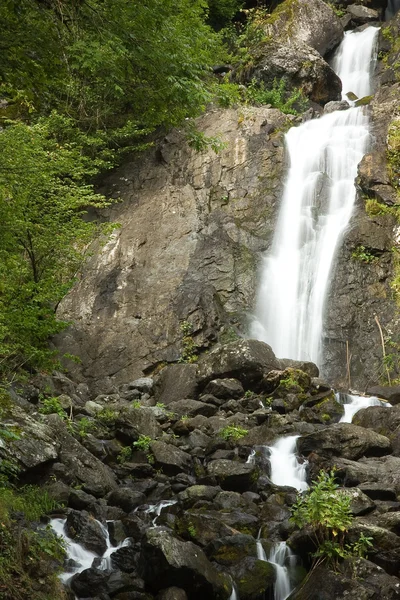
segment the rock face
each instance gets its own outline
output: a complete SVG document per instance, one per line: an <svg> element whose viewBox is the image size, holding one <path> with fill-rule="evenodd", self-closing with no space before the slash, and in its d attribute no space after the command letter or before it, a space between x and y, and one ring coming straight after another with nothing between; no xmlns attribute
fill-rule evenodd
<svg viewBox="0 0 400 600"><path fill-rule="evenodd" d="M87 381L100 392L107 390L110 384L129 381L164 361L178 360L183 350L181 322L190 321L194 345L204 349L218 338L228 340L238 328L247 329L245 313L253 305L258 259L270 243L277 204L281 194L284 160L282 129L288 118L276 109L258 108L242 108L237 110L211 111L198 122L198 127L208 136L218 135L227 147L217 155L211 149L198 153L187 146L183 132L174 131L166 137L158 149L117 171L107 182L104 191L125 201L110 210L110 219L121 224L108 241L89 262L84 278L64 300L59 314L76 322L56 342L61 349L79 355L83 361L81 366L68 365L76 378Z"/></svg>

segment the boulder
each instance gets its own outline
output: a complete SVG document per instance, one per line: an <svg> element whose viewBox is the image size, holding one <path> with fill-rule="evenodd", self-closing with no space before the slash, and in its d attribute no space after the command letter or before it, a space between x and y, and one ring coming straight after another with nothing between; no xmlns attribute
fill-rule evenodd
<svg viewBox="0 0 400 600"><path fill-rule="evenodd" d="M330 600L344 597L348 600L368 600L374 598L381 600L394 600L400 596L400 580L387 574L380 568L368 560L357 558L344 560L338 571L334 571L322 565L312 570L302 586L297 587L290 596L291 600Z"/></svg>
<svg viewBox="0 0 400 600"><path fill-rule="evenodd" d="M248 556L234 566L229 569L237 586L238 591L238 595L241 600L259 600L268 596L272 592L275 579L275 569L271 563Z"/></svg>
<svg viewBox="0 0 400 600"><path fill-rule="evenodd" d="M371 498L358 488L341 488L337 490L339 494L350 498L350 510L353 516L362 516L369 513L375 509L376 505L371 499Z"/></svg>
<svg viewBox="0 0 400 600"><path fill-rule="evenodd" d="M328 114L339 110L346 110L350 108L349 102L345 101L332 101L327 103L324 107L324 114Z"/></svg>
<svg viewBox="0 0 400 600"><path fill-rule="evenodd" d="M198 415L202 415L208 417L215 415L218 409L218 407L212 404L207 403L189 399L184 399L172 402L168 405L168 410L174 413L179 418L185 415L190 417L194 417Z"/></svg>
<svg viewBox="0 0 400 600"><path fill-rule="evenodd" d="M356 4L352 4L347 7L347 12L351 17L352 24L355 26L363 25L367 23L375 21L379 21L379 14L376 10L363 6Z"/></svg>
<svg viewBox="0 0 400 600"><path fill-rule="evenodd" d="M236 379L231 379L227 378L225 379L216 379L209 382L205 388L204 391L205 394L209 394L219 399L236 399L241 398L244 394L244 390L241 382Z"/></svg>
<svg viewBox="0 0 400 600"><path fill-rule="evenodd" d="M200 548L191 542L184 542L175 537L171 532L160 528L148 529L144 537L139 560L139 574L145 581L149 589L155 593L165 588L176 586L184 590L191 600L202 600L206 598L215 598L215 600L227 600L230 595L232 586L228 578L217 571Z"/></svg>
<svg viewBox="0 0 400 600"><path fill-rule="evenodd" d="M213 486L199 485L195 485L187 488L178 495L179 502L187 509L200 500L212 501L217 495L221 490L219 487Z"/></svg>
<svg viewBox="0 0 400 600"><path fill-rule="evenodd" d="M298 0L294 2L290 0L284 0L274 11L270 19L265 22L264 29L268 36L283 40L289 44L296 42L307 44L324 56L339 44L343 37L343 28L340 20L330 6L321 0Z"/></svg>
<svg viewBox="0 0 400 600"><path fill-rule="evenodd" d="M233 378L237 379L244 385L250 387L258 384L262 379L265 374L274 369L279 369L279 361L275 356L270 346L262 342L255 340L240 340L221 346L217 346L207 354L201 357L198 362L198 366L197 375L200 387L204 388L208 383L214 379L225 378Z"/></svg>
<svg viewBox="0 0 400 600"><path fill-rule="evenodd" d="M108 505L117 507L121 508L124 512L129 513L139 506L145 503L146 499L144 494L131 488L125 487L119 487L118 489L114 490L109 494L107 499Z"/></svg>
<svg viewBox="0 0 400 600"><path fill-rule="evenodd" d="M364 456L368 457L375 456L382 456L391 452L391 445L388 438L374 432L355 425L344 423L338 423L324 429L300 438L297 443L300 453L306 456L313 453L326 457L340 456L352 460L356 460Z"/></svg>
<svg viewBox="0 0 400 600"><path fill-rule="evenodd" d="M207 466L207 473L212 477L214 477L224 490L229 490L243 492L249 489L254 484L257 479L258 473L257 467L253 464L242 463L230 460L219 459L221 460L212 460Z"/></svg>
<svg viewBox="0 0 400 600"><path fill-rule="evenodd" d="M312 378L319 378L319 370L317 366L313 363L309 361L301 361L290 359L279 359L281 371L289 368L301 371L308 375Z"/></svg>
<svg viewBox="0 0 400 600"><path fill-rule="evenodd" d="M116 479L114 473L96 457L92 454L69 433L65 424L57 415L51 415L46 419L51 428L53 437L60 446L59 456L59 460L64 467L63 476L68 484L77 485L81 485L84 491L96 497L101 497L117 487Z"/></svg>
<svg viewBox="0 0 400 600"><path fill-rule="evenodd" d="M207 510L202 511L194 509L190 509L178 515L174 525L174 529L179 536L187 540L192 541L201 546L206 547L212 542L221 538L227 537L237 532L233 527L223 521L220 515L217 511Z"/></svg>
<svg viewBox="0 0 400 600"><path fill-rule="evenodd" d="M370 386L367 390L368 395L375 396L387 400L390 404L395 405L400 403L400 385L387 386L381 385L375 386Z"/></svg>
<svg viewBox="0 0 400 600"><path fill-rule="evenodd" d="M272 87L275 81L284 80L288 91L293 91L300 88L305 96L319 104L340 100L342 87L341 81L333 70L317 51L303 43L297 42L290 45L282 43L278 40L271 38L263 48L262 56L247 73L247 80L257 79L255 80L263 83L268 87Z"/></svg>
<svg viewBox="0 0 400 600"><path fill-rule="evenodd" d="M392 456L384 456L380 458L373 457L371 458L362 458L356 462L345 458L335 458L334 463L338 469L337 474L339 478L343 480L345 485L349 487L357 486L366 494L373 499L388 500L395 499L396 495L400 493L400 458Z"/></svg>
<svg viewBox="0 0 400 600"><path fill-rule="evenodd" d="M161 468L164 474L171 476L175 475L181 472L188 472L191 467L191 458L189 454L174 446L165 442L159 441L155 441L150 444L150 448L155 460L155 468Z"/></svg>
<svg viewBox="0 0 400 600"><path fill-rule="evenodd" d="M65 526L66 532L70 538L81 545L88 550L97 554L100 556L103 555L107 548L106 537L106 528L103 526L85 511L80 511L70 510L68 514Z"/></svg>
<svg viewBox="0 0 400 600"><path fill-rule="evenodd" d="M158 600L188 600L188 598L186 592L182 589L174 586L163 590L158 594L157 599Z"/></svg>
<svg viewBox="0 0 400 600"><path fill-rule="evenodd" d="M188 398L197 398L196 365L192 364L176 364L165 367L160 373L155 383L155 395L156 401L168 405L172 402Z"/></svg>
<svg viewBox="0 0 400 600"><path fill-rule="evenodd" d="M238 534L227 537L217 538L207 546L206 551L208 557L221 565L233 565L240 562L249 556L257 557L257 547L255 539L252 536L244 534Z"/></svg>
<svg viewBox="0 0 400 600"><path fill-rule="evenodd" d="M141 407L135 408L131 406L120 412L118 417L115 422L115 429L117 438L121 440L123 443L128 444L138 440L139 436L142 435L147 436L153 439L161 435L162 430L151 407Z"/></svg>

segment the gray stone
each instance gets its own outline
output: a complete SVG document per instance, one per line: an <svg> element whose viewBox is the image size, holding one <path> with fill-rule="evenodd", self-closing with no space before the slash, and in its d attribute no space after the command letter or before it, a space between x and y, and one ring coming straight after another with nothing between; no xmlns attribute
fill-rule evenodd
<svg viewBox="0 0 400 600"><path fill-rule="evenodd" d="M270 371L279 367L279 363L269 345L256 340L240 340L222 346L218 346L209 353L200 359L198 365L198 378L200 386L204 386L212 380L217 378L230 377L238 379L245 385L255 385L261 381L264 375Z"/></svg>
<svg viewBox="0 0 400 600"><path fill-rule="evenodd" d="M286 0L274 11L272 19L266 21L264 28L267 35L283 40L289 45L298 42L306 44L316 50L323 56L329 52L340 43L343 37L343 28L339 19L330 6L320 0L298 0L294 2Z"/></svg>
<svg viewBox="0 0 400 600"><path fill-rule="evenodd" d="M71 510L68 514L65 526L68 536L88 550L96 553L100 556L106 551L107 547L105 532L102 526L85 511L79 511Z"/></svg>
<svg viewBox="0 0 400 600"><path fill-rule="evenodd" d="M165 367L161 372L156 382L155 391L156 401L168 405L172 402L178 401L182 399L193 398L197 398L196 366L191 364L178 364Z"/></svg>
<svg viewBox="0 0 400 600"><path fill-rule="evenodd" d="M324 107L324 114L329 114L336 111L340 110L340 111L349 109L350 108L350 104L346 101L332 101L327 103Z"/></svg>
<svg viewBox="0 0 400 600"><path fill-rule="evenodd" d="M216 379L209 382L204 390L204 394L209 394L219 399L237 399L242 397L244 393L243 387L240 381L233 379L225 378L227 379Z"/></svg>
<svg viewBox="0 0 400 600"><path fill-rule="evenodd" d="M185 590L189 597L194 600L202 600L206 598L214 598L218 600L228 600L232 587L228 578L217 571L200 548L191 542L183 542L175 537L172 533L161 528L147 530L141 549L139 568L139 573L144 579L150 590L157 592L163 589L174 585Z"/></svg>
<svg viewBox="0 0 400 600"><path fill-rule="evenodd" d="M161 468L166 475L174 475L183 472L188 472L191 467L191 458L189 454L170 444L160 441L155 441L150 444L151 451L154 456L156 468Z"/></svg>
<svg viewBox="0 0 400 600"><path fill-rule="evenodd" d="M211 461L207 466L207 472L210 476L215 477L217 481L223 489L228 490L243 492L248 490L254 482L254 480L257 476L257 466L250 464L237 462L231 460L221 459Z"/></svg>
<svg viewBox="0 0 400 600"><path fill-rule="evenodd" d="M330 427L303 437L299 438L298 443L298 448L301 453L306 456L312 453L327 457L338 456L352 460L356 460L364 456L382 456L391 452L391 445L388 438L374 432L355 425L344 423L338 423Z"/></svg>
<svg viewBox="0 0 400 600"><path fill-rule="evenodd" d="M185 415L192 417L199 415L204 415L202 416L209 417L215 415L218 409L217 407L211 404L189 399L183 399L178 401L170 403L168 406L168 410L172 412L179 418Z"/></svg>
<svg viewBox="0 0 400 600"><path fill-rule="evenodd" d="M379 15L377 11L367 7L355 4L347 6L347 11L351 16L352 22L356 25L362 25L370 22L379 20Z"/></svg>
<svg viewBox="0 0 400 600"><path fill-rule="evenodd" d="M129 513L139 506L145 503L146 499L144 494L135 490L131 488L124 487L120 487L116 490L114 490L107 496L107 501L109 505L119 507L127 513Z"/></svg>

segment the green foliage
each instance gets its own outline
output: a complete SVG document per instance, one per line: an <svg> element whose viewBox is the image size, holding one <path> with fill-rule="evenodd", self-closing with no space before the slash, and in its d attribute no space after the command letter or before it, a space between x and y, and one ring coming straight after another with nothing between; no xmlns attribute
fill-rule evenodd
<svg viewBox="0 0 400 600"><path fill-rule="evenodd" d="M41 405L38 411L43 414L58 414L64 421L67 417L66 413L61 404L59 399L56 397L48 397L50 398L45 398L41 400Z"/></svg>
<svg viewBox="0 0 400 600"><path fill-rule="evenodd" d="M74 423L75 428L76 432L80 438L84 438L88 436L88 434L96 430L97 428L96 423L92 420L86 417L81 417L78 421Z"/></svg>
<svg viewBox="0 0 400 600"><path fill-rule="evenodd" d="M215 29L220 29L228 24L234 17L241 8L243 4L243 0L207 0L209 10L208 21Z"/></svg>
<svg viewBox="0 0 400 600"><path fill-rule="evenodd" d="M187 529L188 533L191 538L196 538L197 534L197 531L195 527L192 523L190 523Z"/></svg>
<svg viewBox="0 0 400 600"><path fill-rule="evenodd" d="M117 457L117 461L120 463L124 463L130 459L132 455L132 447L130 446L126 446L121 449Z"/></svg>
<svg viewBox="0 0 400 600"><path fill-rule="evenodd" d="M317 550L313 553L315 563L326 561L331 567L336 567L339 560L352 556L365 556L372 539L362 535L355 544L346 543L346 535L353 519L350 508L351 498L337 491L338 486L335 481L335 474L333 469L330 473L320 471L318 478L312 484L311 488L305 493L298 495L296 503L292 506L292 515L291 519L300 529L307 527Z"/></svg>
<svg viewBox="0 0 400 600"><path fill-rule="evenodd" d="M104 407L102 410L97 413L96 417L98 421L102 424L106 426L113 426L119 415L118 411L115 410L109 407Z"/></svg>
<svg viewBox="0 0 400 600"><path fill-rule="evenodd" d="M387 158L391 182L397 191L397 194L400 200L400 118L393 120L388 130L387 149Z"/></svg>
<svg viewBox="0 0 400 600"><path fill-rule="evenodd" d="M365 209L368 216L373 217L379 216L392 213L393 209L373 198L367 198L365 204Z"/></svg>
<svg viewBox="0 0 400 600"><path fill-rule="evenodd" d="M375 262L378 258L371 250L362 245L360 245L356 247L356 249L351 253L352 258L369 264Z"/></svg>
<svg viewBox="0 0 400 600"><path fill-rule="evenodd" d="M218 431L218 435L227 441L237 441L247 435L248 432L249 431L239 426L233 425L229 425Z"/></svg>
<svg viewBox="0 0 400 600"><path fill-rule="evenodd" d="M46 492L35 486L26 486L18 490L11 487L0 487L0 597L5 600L51 600L63 597L60 583L56 575L61 569L65 554L64 545L61 539L56 536L49 526L37 528L32 522L37 522L40 517L60 506L48 496ZM23 514L24 520L15 521L13 517L14 513ZM36 585L40 578L41 586Z"/></svg>
<svg viewBox="0 0 400 600"><path fill-rule="evenodd" d="M303 111L307 108L307 100L299 88L289 93L286 89L286 84L284 78L279 81L275 80L271 89L266 89L264 82L258 82L254 77L246 89L246 99L248 103L257 105L270 104L284 113L296 115Z"/></svg>
<svg viewBox="0 0 400 600"><path fill-rule="evenodd" d="M195 363L198 359L198 348L192 336L193 331L193 327L191 323L187 321L181 321L180 328L183 336L182 339L182 346L181 355L178 362L183 363Z"/></svg>
<svg viewBox="0 0 400 600"><path fill-rule="evenodd" d="M139 439L132 444L135 449L145 452L149 452L151 442L153 441L151 437L149 436L144 435L140 434Z"/></svg>
<svg viewBox="0 0 400 600"><path fill-rule="evenodd" d="M135 400L131 402L133 403L131 404L133 408L141 408L141 406L142 406L140 401L139 400Z"/></svg>

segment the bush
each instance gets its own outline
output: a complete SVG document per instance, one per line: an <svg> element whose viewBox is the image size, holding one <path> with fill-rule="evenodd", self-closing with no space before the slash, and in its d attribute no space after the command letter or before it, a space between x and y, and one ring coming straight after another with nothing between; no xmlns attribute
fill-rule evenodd
<svg viewBox="0 0 400 600"><path fill-rule="evenodd" d="M224 440L229 441L236 441L244 437L249 431L239 426L230 425L225 427L219 431L219 436L223 438Z"/></svg>
<svg viewBox="0 0 400 600"><path fill-rule="evenodd" d="M313 541L316 548L313 557L315 565L325 561L330 567L336 567L339 560L353 556L365 556L369 547L372 545L371 538L361 535L358 541L353 544L346 543L346 535L353 519L350 508L351 498L337 492L338 485L335 481L335 473L333 469L328 473L321 470L318 477L312 484L311 488L305 493L298 495L297 502L293 505L291 520L301 529L309 526L309 535Z"/></svg>

